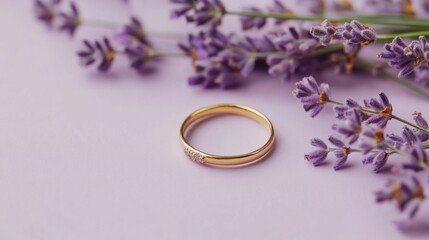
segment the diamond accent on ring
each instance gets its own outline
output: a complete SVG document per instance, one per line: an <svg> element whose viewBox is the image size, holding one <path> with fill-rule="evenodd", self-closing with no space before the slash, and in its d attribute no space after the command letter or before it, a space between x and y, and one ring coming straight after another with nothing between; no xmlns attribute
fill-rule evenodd
<svg viewBox="0 0 429 240"><path fill-rule="evenodd" d="M205 163L204 158L205 157L198 153L197 153L190 149L186 147L184 150L185 154L193 161L199 163Z"/></svg>

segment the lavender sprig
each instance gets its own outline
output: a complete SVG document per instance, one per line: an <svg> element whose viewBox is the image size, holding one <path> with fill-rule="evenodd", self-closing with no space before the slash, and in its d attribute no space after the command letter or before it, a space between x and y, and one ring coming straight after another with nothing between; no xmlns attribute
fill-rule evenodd
<svg viewBox="0 0 429 240"><path fill-rule="evenodd" d="M427 123L425 119L419 114L415 114L415 120L417 125L407 121L392 114L392 105L384 93L380 93L380 100L373 98L364 101L364 105L362 106L352 99L348 99L346 105L330 99L328 92L320 89L329 89L328 84L323 84L319 85L313 77L307 77L297 83L293 93L302 103L305 111L311 111L311 116L313 117L320 113L324 106L329 103L335 104L334 110L338 119L343 122L340 124L334 124L332 128L347 141L348 145L358 144L354 148L356 152L360 152L365 155L370 154L363 160L363 164L374 163L374 171L379 172L385 164L389 155L398 153L409 160L402 166L409 169L429 169L429 161L423 154L427 145L416 143L422 143L421 139L426 140L426 135L419 137L412 132L407 126L402 131L403 138L396 137L396 135L390 135L386 138L383 129L389 120L394 119L402 122L416 129L416 133L423 134L428 134ZM307 159L316 159L316 163L323 161L318 158L322 155L310 154ZM347 146L344 142L335 141L334 145L338 147ZM335 164L335 169L339 169L340 164ZM347 156L350 152L344 152ZM336 154L337 158L342 155Z"/></svg>
<svg viewBox="0 0 429 240"><path fill-rule="evenodd" d="M78 9L76 5L72 2L70 4L70 11L69 13L65 12L61 12L57 15L62 21L62 22L59 27L61 31L62 30L67 32L71 35L73 35L76 30L81 24L81 22Z"/></svg>
<svg viewBox="0 0 429 240"><path fill-rule="evenodd" d="M223 4L220 0L171 0L171 2L175 4L180 5L180 7L172 11L171 16L173 18L178 18L182 16L185 16L187 22L194 23L198 26L207 24L213 27L219 26L220 25L225 14L226 10Z"/></svg>
<svg viewBox="0 0 429 240"><path fill-rule="evenodd" d="M347 45L367 45L376 41L376 35L375 31L371 28L363 24L356 20L353 20L349 23L345 23L339 26L335 26L328 20L324 20L319 26L315 26L311 28L310 32L312 36L318 39L321 43L324 46L328 45L332 40L342 40Z"/></svg>
<svg viewBox="0 0 429 240"><path fill-rule="evenodd" d="M400 70L398 74L399 78L406 76L410 74L416 70L422 67L428 67L429 55L429 44L424 36L420 36L418 41L414 39L408 46L400 37L396 37L392 42L384 45L384 51L378 54L378 57L387 61L388 61L389 65L395 68Z"/></svg>

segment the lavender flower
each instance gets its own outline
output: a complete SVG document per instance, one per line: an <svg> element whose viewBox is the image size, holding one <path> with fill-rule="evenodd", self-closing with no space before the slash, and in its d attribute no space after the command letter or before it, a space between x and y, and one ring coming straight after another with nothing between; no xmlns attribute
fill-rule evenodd
<svg viewBox="0 0 429 240"><path fill-rule="evenodd" d="M185 15L187 22L192 22L199 26L208 24L215 27L221 24L222 19L226 11L226 10L223 4L220 0L171 0L172 3L181 5L181 7L173 11L171 15L174 19Z"/></svg>
<svg viewBox="0 0 429 240"><path fill-rule="evenodd" d="M338 133L342 135L347 139L348 139L348 144L352 144L356 142L358 139L362 130L362 126L361 111L356 109L354 109L345 117L345 121L340 125L337 124L333 125L333 129L337 131Z"/></svg>
<svg viewBox="0 0 429 240"><path fill-rule="evenodd" d="M397 134L387 134L386 137L391 141L393 146L398 149L406 151L412 146L416 143L420 141L416 135L415 135L411 129L404 125L401 136L395 135Z"/></svg>
<svg viewBox="0 0 429 240"><path fill-rule="evenodd" d="M374 30L365 25L361 24L359 21L354 20L349 23L345 23L337 27L327 20L324 20L319 26L315 26L311 28L310 32L312 36L319 40L323 46L327 45L333 40L343 40L346 45L367 45L376 41L376 34Z"/></svg>
<svg viewBox="0 0 429 240"><path fill-rule="evenodd" d="M99 62L98 66L98 70L102 72L108 71L112 64L115 58L116 54L116 50L111 46L110 42L106 37L101 41L94 41L94 43L90 43L89 41L85 40L83 42L84 46L84 50L81 50L77 53L80 58L84 66L89 66L95 63L95 62Z"/></svg>
<svg viewBox="0 0 429 240"><path fill-rule="evenodd" d="M385 202L394 202L398 208L400 212L406 212L410 218L414 218L417 212L422 201L426 198L423 187L418 179L414 176L410 176L410 177L401 181L395 181L391 180L386 184L385 189L377 191L375 194L376 196L376 200L378 203Z"/></svg>
<svg viewBox="0 0 429 240"><path fill-rule="evenodd" d="M337 159L333 167L335 170L339 170L342 166L343 167L347 160L348 155L352 152L351 151L350 147L346 146L344 142L336 137L330 136L328 140L334 145L339 148L332 151Z"/></svg>
<svg viewBox="0 0 429 240"><path fill-rule="evenodd" d="M296 83L293 93L303 104L304 109L306 112L311 111L311 117L315 117L318 114L323 110L324 106L329 100L329 94L330 92L329 85L324 83L318 85L314 77L310 76L308 77L304 77L301 81Z"/></svg>
<svg viewBox="0 0 429 240"><path fill-rule="evenodd" d="M387 162L389 155L389 153L384 150L374 150L365 157L362 161L362 162L364 165L371 164L373 165L373 171L377 173L381 170L381 169Z"/></svg>
<svg viewBox="0 0 429 240"><path fill-rule="evenodd" d="M286 81L291 79L292 75L300 71L302 67L306 65L310 65L308 61L301 60L300 58L305 55L310 53L317 48L317 43L315 39L308 35L306 30L302 28L289 27L287 32L278 32L271 37L273 42L276 47L280 52L272 54L266 59L266 61L269 67L269 74L273 76L281 76L282 80ZM319 60L315 58L314 60Z"/></svg>
<svg viewBox="0 0 429 240"><path fill-rule="evenodd" d="M311 145L312 145L318 148L318 149L313 151L308 154L305 154L303 158L311 162L314 166L318 166L319 165L324 161L326 160L328 153L328 148L326 144L321 140L317 138L313 138L311 141Z"/></svg>
<svg viewBox="0 0 429 240"><path fill-rule="evenodd" d="M147 38L141 22L138 18L134 17L131 17L131 22L123 27L123 29L116 35L116 39L123 45L127 47L129 47L133 45L141 45L139 44L151 45Z"/></svg>
<svg viewBox="0 0 429 240"><path fill-rule="evenodd" d="M348 118L348 116L354 112L356 109L359 113L361 121L366 121L369 117L369 116L366 112L362 111L362 107L354 100L350 98L347 98L345 104L346 105L334 105L333 109L335 114L336 119L344 120Z"/></svg>
<svg viewBox="0 0 429 240"><path fill-rule="evenodd" d="M409 147L407 152L410 156L409 158L409 162L402 164L402 168L406 169L410 169L414 171L420 171L425 169L429 169L429 159L427 154L425 150L425 148L421 142L418 142Z"/></svg>
<svg viewBox="0 0 429 240"><path fill-rule="evenodd" d="M417 125L418 126L424 129L428 129L429 131L429 126L426 120L425 120L420 112L414 112L413 114L413 118ZM424 142L429 140L429 134L426 133L420 130L415 129L417 135L420 140L420 141Z"/></svg>
<svg viewBox="0 0 429 240"><path fill-rule="evenodd" d="M253 28L259 29L265 26L266 22L266 18L262 17L246 16L241 16L240 19L241 25L243 30L249 30ZM251 12L260 13L262 12L259 8L255 7L250 7L245 9L246 12Z"/></svg>
<svg viewBox="0 0 429 240"><path fill-rule="evenodd" d="M212 29L206 32L202 31L197 35L190 34L188 37L188 44L179 43L179 48L185 53L190 55L194 64L196 60L206 59L217 55L221 51L231 45L231 41L232 35L226 35L215 29Z"/></svg>
<svg viewBox="0 0 429 240"><path fill-rule="evenodd" d="M59 3L60 5L61 0L52 0L48 2L45 2L40 0L36 0L35 2L34 9L35 14L38 19L48 25L51 25L53 21L57 14L57 10Z"/></svg>
<svg viewBox="0 0 429 240"><path fill-rule="evenodd" d="M140 45L130 46L125 49L125 53L129 59L130 61L130 65L131 67L139 72L144 72L145 67L148 62L152 61L154 57L154 53L152 47L151 49L148 45L142 44L138 44Z"/></svg>
<svg viewBox="0 0 429 240"><path fill-rule="evenodd" d="M360 148L365 155L375 149L384 150L386 149L385 144L385 138L384 131L381 127L379 129L371 127L363 131L360 146Z"/></svg>
<svg viewBox="0 0 429 240"><path fill-rule="evenodd" d="M367 119L366 122L368 124L376 124L378 127L383 128L387 125L388 121L392 118L392 106L389 101L387 97L384 93L379 93L380 100L378 100L373 98L364 101L366 107L371 110L375 113Z"/></svg>
<svg viewBox="0 0 429 240"><path fill-rule="evenodd" d="M71 9L70 13L62 12L61 12L57 15L62 19L62 23L60 25L60 30L68 31L70 35L73 35L76 29L80 26L81 22L79 16L79 12L76 6L72 1L70 4L70 9Z"/></svg>
<svg viewBox="0 0 429 240"><path fill-rule="evenodd" d="M260 57L259 52L273 51L274 47L273 43L267 38L253 38L247 37L239 41L232 39L233 35L225 35L214 28L207 32L202 32L197 35L190 35L187 44L178 44L183 51L191 56L192 61L196 74L192 76L188 79L189 84L194 85L201 85L206 88L218 86L224 88L228 88L236 85L240 76L246 77L253 71L255 63Z"/></svg>
<svg viewBox="0 0 429 240"><path fill-rule="evenodd" d="M378 58L386 60L390 66L400 70L397 77L402 77L406 76L410 74L418 68L428 66L429 56L429 44L424 36L420 36L418 41L414 40L408 45L399 37L394 38L392 42L384 45L384 51L378 54Z"/></svg>

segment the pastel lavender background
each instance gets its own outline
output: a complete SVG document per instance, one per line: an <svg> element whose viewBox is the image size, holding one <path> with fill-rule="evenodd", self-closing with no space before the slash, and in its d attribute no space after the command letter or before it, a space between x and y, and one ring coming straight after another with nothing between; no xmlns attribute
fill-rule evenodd
<svg viewBox="0 0 429 240"><path fill-rule="evenodd" d="M392 205L379 206L374 203L372 191L382 185L387 176L371 174L371 170L360 166L360 157L352 157L348 168L334 173L330 164L315 169L303 160L303 154L310 149L309 140L312 136L324 137L328 135L332 116L326 112L316 119L310 119L291 94L293 83L284 84L263 74L255 75L248 79L248 84L234 91L204 90L187 86L186 78L192 70L187 59L170 59L160 63L157 73L142 77L127 69L126 64L118 64L111 73L105 76L79 66L75 53L83 37L107 35L110 31L87 28L79 30L75 39L51 32L35 21L32 15L32 1L1 1L0 26L2 33L0 46L0 239L86 240L151 239L414 239L429 239L429 205L419 214L414 224L398 230L392 222L399 215ZM185 157L179 143L178 130L183 119L196 108L218 103L240 103L256 108L271 118L277 132L276 149L266 161L249 167L237 169L215 169L195 164ZM196 130L192 141L204 150L222 153L237 153L253 149L263 142L266 133L253 122L233 116L211 121ZM348 96L360 99L384 91L389 95L398 115L409 116L412 111L419 110L429 117L427 102L389 81L362 77L338 76L332 73L321 73L317 79L331 83L334 97L339 100ZM77 1L84 17L125 22L131 10L143 19L148 30L185 32L192 29L182 22L173 22L167 17L170 7L166 1L134 1L132 10L113 0L103 1ZM225 1L230 9L238 9L245 3L255 3L262 7L271 1ZM237 17L227 17L225 27L230 30L238 29ZM160 41L159 46L166 49L174 49L174 42ZM375 52L367 52L368 57Z"/></svg>

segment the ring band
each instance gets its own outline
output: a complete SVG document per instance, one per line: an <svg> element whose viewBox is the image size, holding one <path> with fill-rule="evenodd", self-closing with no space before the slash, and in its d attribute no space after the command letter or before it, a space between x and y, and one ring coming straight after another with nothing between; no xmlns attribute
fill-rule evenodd
<svg viewBox="0 0 429 240"><path fill-rule="evenodd" d="M180 132L181 141L186 155L195 162L203 164L219 166L228 166L247 165L258 161L268 154L272 147L274 142L274 129L272 124L266 116L259 112L251 108L241 105L224 104L220 105L216 105L202 108L194 112L185 119L181 127ZM195 148L188 143L185 137L188 129L194 124L202 120L226 114L243 116L249 118L258 122L265 126L269 131L269 140L261 147L253 152L238 155L228 156L222 156L205 153Z"/></svg>

